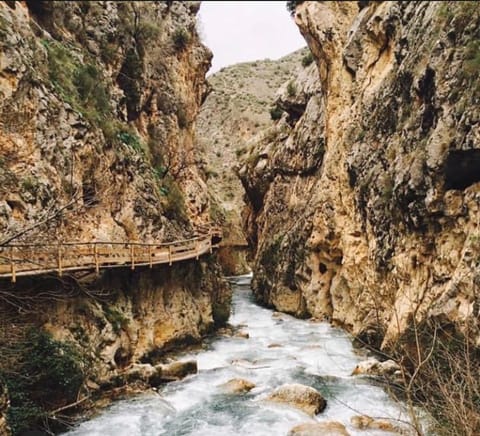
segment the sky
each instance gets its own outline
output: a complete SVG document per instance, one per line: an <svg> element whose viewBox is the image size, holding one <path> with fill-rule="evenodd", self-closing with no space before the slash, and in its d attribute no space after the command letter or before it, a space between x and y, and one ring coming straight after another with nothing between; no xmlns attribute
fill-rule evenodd
<svg viewBox="0 0 480 436"><path fill-rule="evenodd" d="M200 11L200 34L204 43L211 49L214 55L209 73L215 72L225 66L241 62L265 59L277 59L307 45L305 42L293 20L286 8L286 1L202 1Z"/></svg>

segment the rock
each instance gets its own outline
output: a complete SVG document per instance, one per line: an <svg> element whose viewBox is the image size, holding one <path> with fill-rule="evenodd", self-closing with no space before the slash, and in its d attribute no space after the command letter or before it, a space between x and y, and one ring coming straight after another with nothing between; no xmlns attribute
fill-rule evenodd
<svg viewBox="0 0 480 436"><path fill-rule="evenodd" d="M247 380L234 378L223 384L219 386L221 387L221 388L230 393L246 393L248 392L256 386L255 384Z"/></svg>
<svg viewBox="0 0 480 436"><path fill-rule="evenodd" d="M299 384L285 384L274 391L267 399L274 402L283 403L299 409L310 415L314 415L319 413L325 409L326 405L326 401L317 390L311 387Z"/></svg>
<svg viewBox="0 0 480 436"><path fill-rule="evenodd" d="M139 381L148 382L150 378L157 374L157 369L150 364L134 364L125 370L125 378L128 383Z"/></svg>
<svg viewBox="0 0 480 436"><path fill-rule="evenodd" d="M333 421L325 421L327 422L313 423L304 423L296 426L292 428L289 432L287 436L350 436L343 424L339 422Z"/></svg>
<svg viewBox="0 0 480 436"><path fill-rule="evenodd" d="M277 343L271 343L273 344L269 344L268 347L269 348L278 348L282 347L282 345Z"/></svg>
<svg viewBox="0 0 480 436"><path fill-rule="evenodd" d="M86 387L89 389L93 391L96 391L100 389L100 388L99 384L98 384L92 380L88 379L85 383Z"/></svg>
<svg viewBox="0 0 480 436"><path fill-rule="evenodd" d="M401 434L403 430L396 426L389 421L385 419L375 419L365 415L359 415L357 416L353 416L350 421L355 428L362 430L380 430L382 431Z"/></svg>
<svg viewBox="0 0 480 436"><path fill-rule="evenodd" d="M178 380L183 378L191 374L196 374L198 371L197 363L194 359L190 361L179 361L168 364L162 365L157 365L156 368L161 368L162 374L162 378L166 380Z"/></svg>
<svg viewBox="0 0 480 436"><path fill-rule="evenodd" d="M248 339L249 337L249 333L245 331L241 330L241 331L236 332L234 336L240 338Z"/></svg>
<svg viewBox="0 0 480 436"><path fill-rule="evenodd" d="M233 336L234 332L232 327L231 326L228 326L217 329L217 333L218 335L230 337Z"/></svg>
<svg viewBox="0 0 480 436"><path fill-rule="evenodd" d="M392 360L381 362L374 358L371 358L366 360L359 363L355 368L352 373L352 375L361 375L384 376L392 376L401 369L398 364Z"/></svg>

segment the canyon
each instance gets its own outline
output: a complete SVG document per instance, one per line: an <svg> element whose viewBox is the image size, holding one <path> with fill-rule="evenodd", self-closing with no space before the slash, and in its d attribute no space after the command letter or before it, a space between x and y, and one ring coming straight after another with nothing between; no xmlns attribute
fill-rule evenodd
<svg viewBox="0 0 480 436"><path fill-rule="evenodd" d="M169 361L170 353L198 343L228 322L232 293L224 275L253 271L251 286L256 303L286 314L341 328L383 360L392 358L401 369L402 396L412 417L419 403L432 413L438 434L477 434L479 430L480 264L480 78L480 10L475 2L337 2L291 1L286 3L308 47L276 61L262 60L230 66L206 79L212 54L197 35L197 15L201 2L52 2L28 0L0 2L0 248L13 243L61 244L68 241L164 244L194 238L209 228L222 227L224 239L219 251L171 264L37 277L19 277L15 283L0 278L0 351L6 358L0 367L0 433L16 433L47 424L52 432L64 429L51 411L62 411L79 401L92 408L102 395L148 388L135 373ZM62 374L44 374L39 361L52 357ZM34 369L41 375L25 384L16 379L15 373ZM269 326L276 325L259 308L251 310ZM300 321L288 321L302 332Z"/></svg>

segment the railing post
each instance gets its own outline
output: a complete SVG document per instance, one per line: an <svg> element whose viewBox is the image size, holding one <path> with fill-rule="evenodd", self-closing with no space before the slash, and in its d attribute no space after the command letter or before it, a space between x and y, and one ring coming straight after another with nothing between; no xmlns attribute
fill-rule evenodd
<svg viewBox="0 0 480 436"><path fill-rule="evenodd" d="M94 246L94 252L95 270L97 275L99 275L99 268L98 253L97 244L95 241Z"/></svg>
<svg viewBox="0 0 480 436"><path fill-rule="evenodd" d="M200 259L199 258L199 253L200 249L199 245L199 241L198 240L195 242L195 246L196 260Z"/></svg>
<svg viewBox="0 0 480 436"><path fill-rule="evenodd" d="M62 256L61 243L59 242L58 244L57 255L58 273L61 278L62 275Z"/></svg>
<svg viewBox="0 0 480 436"><path fill-rule="evenodd" d="M13 253L14 247L10 247L10 255L11 271L11 275L12 283L16 283L16 268Z"/></svg>
<svg viewBox="0 0 480 436"><path fill-rule="evenodd" d="M150 245L148 245L149 260L150 268L152 268L152 246Z"/></svg>
<svg viewBox="0 0 480 436"><path fill-rule="evenodd" d="M168 247L169 262L169 266L173 265L172 264L172 249L170 244Z"/></svg>
<svg viewBox="0 0 480 436"><path fill-rule="evenodd" d="M135 259L134 246L131 242L130 244L131 260L131 270L134 270L135 268Z"/></svg>
<svg viewBox="0 0 480 436"><path fill-rule="evenodd" d="M212 236L210 233L209 238L209 251L211 255L213 251L212 242Z"/></svg>

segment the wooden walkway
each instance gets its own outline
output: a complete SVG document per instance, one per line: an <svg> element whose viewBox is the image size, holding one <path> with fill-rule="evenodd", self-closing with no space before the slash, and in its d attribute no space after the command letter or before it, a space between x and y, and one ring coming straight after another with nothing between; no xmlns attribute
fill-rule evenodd
<svg viewBox="0 0 480 436"><path fill-rule="evenodd" d="M222 236L220 230L214 229L193 238L165 243L111 242L78 242L51 244L10 244L0 247L0 278L10 278L13 283L18 276L31 276L57 272L59 276L66 272L86 270L95 270L98 274L100 269L120 267L129 267L133 270L139 266L152 266L158 264L167 264L189 259L197 259L205 253L212 252L213 248L217 248Z"/></svg>

